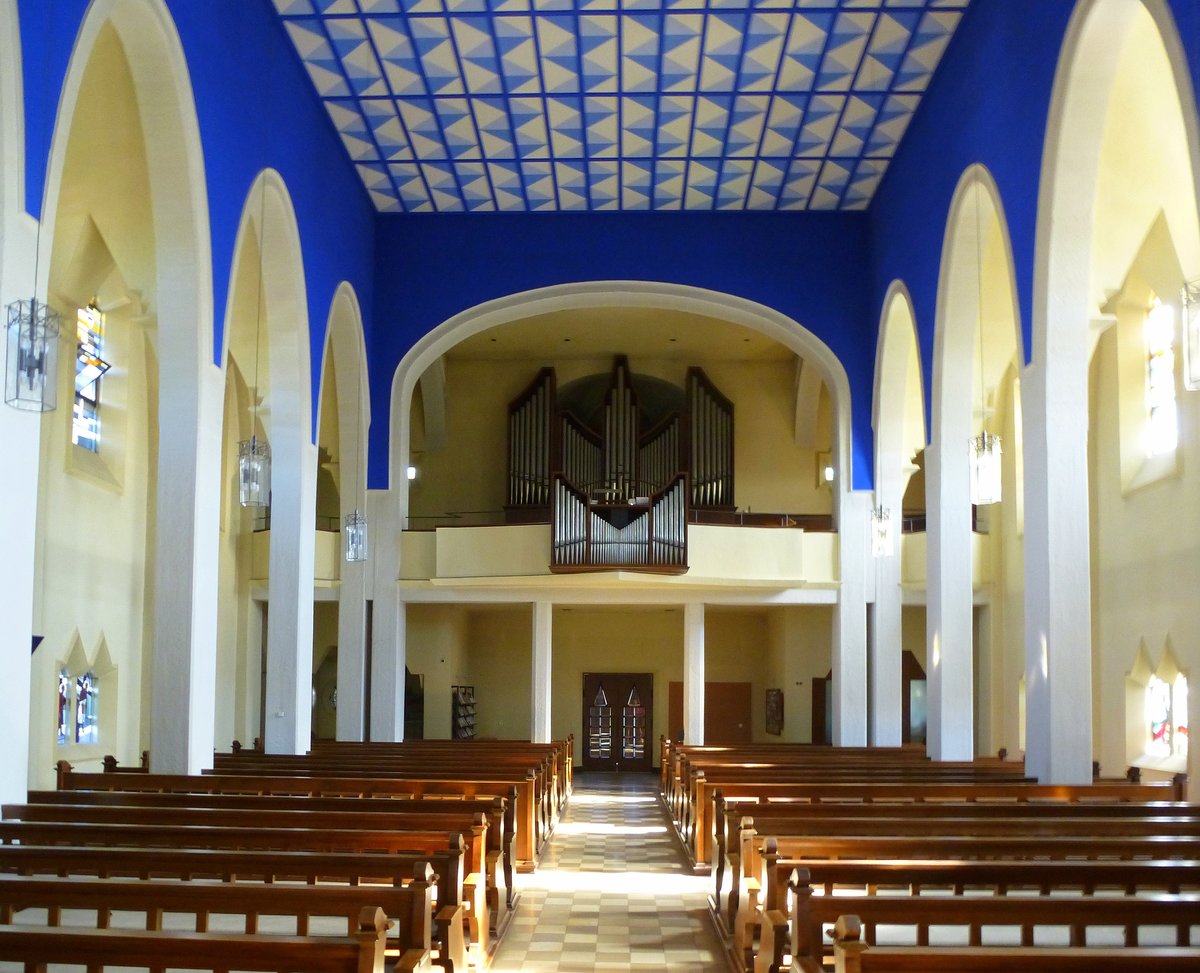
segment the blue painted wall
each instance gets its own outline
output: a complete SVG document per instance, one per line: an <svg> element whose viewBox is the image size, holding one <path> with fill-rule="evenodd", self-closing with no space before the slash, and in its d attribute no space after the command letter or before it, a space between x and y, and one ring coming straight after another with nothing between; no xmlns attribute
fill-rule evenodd
<svg viewBox="0 0 1200 973"><path fill-rule="evenodd" d="M220 363L234 244L245 200L258 173L268 166L279 171L290 192L300 232L308 302L314 435L321 363L327 319L336 288L345 279L355 288L366 318L372 305L376 218L374 209L268 0L166 0L178 30L190 72L203 147L212 236L214 331L213 361ZM60 92L85 8L85 0L19 0L26 116L26 208L32 215L40 213L49 147L49 132L57 106L44 92Z"/></svg>
<svg viewBox="0 0 1200 973"><path fill-rule="evenodd" d="M874 321L863 279L869 267L867 218L864 214L688 213L522 214L388 217L379 221L376 293L377 330L370 360L373 416L387 416L394 368L419 337L458 313L492 299L540 287L579 281L628 280L665 282L707 288L755 301L783 313L822 339L842 361L853 389L867 388L867 395L854 395L853 473L856 485L868 482L871 456L870 397L874 358ZM387 483L387 431L377 419L371 432L370 486L382 489Z"/></svg>
<svg viewBox="0 0 1200 973"><path fill-rule="evenodd" d="M931 401L934 324L943 237L954 192L964 171L975 162L986 166L996 181L1012 240L1020 323L1026 355L1030 347L1031 308L1038 188L1047 115L1061 41L1074 3L1059 0L976 0L961 24L873 202L871 210L876 314L880 313L888 286L897 277L907 283L913 302L924 373L927 415Z"/></svg>

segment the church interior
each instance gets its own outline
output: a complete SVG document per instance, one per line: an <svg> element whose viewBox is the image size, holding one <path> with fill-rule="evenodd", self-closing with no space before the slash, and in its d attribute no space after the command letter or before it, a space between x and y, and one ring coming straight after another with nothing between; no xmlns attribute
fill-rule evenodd
<svg viewBox="0 0 1200 973"><path fill-rule="evenodd" d="M1001 758L1041 785L1198 779L1200 757L1188 748L1189 684L1200 661L1200 0L0 0L0 285L6 316L4 565L0 795L7 804L56 787L56 768L99 774L107 758L157 774L201 774L238 748L273 757L365 741L574 741L567 763L583 771L661 771L671 745L917 749L935 764ZM638 714L634 744L610 746L612 708Z"/></svg>
<svg viewBox="0 0 1200 973"><path fill-rule="evenodd" d="M671 824L695 866L722 833L670 782L693 746L915 753L930 764L998 766L1042 787L1199 779L1200 756L1189 748L1189 688L1200 654L1200 0L0 0L0 293L6 309L2 579L0 795L7 805L109 766L171 776L208 774L244 754L354 765L353 744L492 745L552 746L556 780L522 833L564 841L543 859L589 865L581 818L601 804L592 775L564 811L572 772L610 771L626 811L652 799L629 780L661 782ZM530 952L492 968L592 969L538 964L538 917L563 890L531 887L514 919L502 884L486 894L493 925ZM644 967L711 962L722 948L664 911L650 933L683 938L691 952L649 954ZM719 876L735 967L771 937L769 905L748 924ZM483 898L460 925L473 969L488 963ZM659 889L686 905L693 884ZM858 934L839 922L839 951Z"/></svg>

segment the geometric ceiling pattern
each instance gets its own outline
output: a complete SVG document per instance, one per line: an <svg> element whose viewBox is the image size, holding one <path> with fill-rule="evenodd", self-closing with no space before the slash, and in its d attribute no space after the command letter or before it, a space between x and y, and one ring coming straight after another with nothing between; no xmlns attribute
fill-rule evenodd
<svg viewBox="0 0 1200 973"><path fill-rule="evenodd" d="M867 207L970 0L273 0L286 30L378 211L407 213L641 210L857 210Z"/></svg>

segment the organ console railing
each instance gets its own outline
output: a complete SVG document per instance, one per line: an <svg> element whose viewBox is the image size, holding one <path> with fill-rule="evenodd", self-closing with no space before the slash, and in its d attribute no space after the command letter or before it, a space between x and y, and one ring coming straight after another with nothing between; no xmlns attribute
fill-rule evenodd
<svg viewBox="0 0 1200 973"><path fill-rule="evenodd" d="M645 416L626 358L616 357L602 405L584 398L590 421L560 407L555 371L544 367L527 389L509 405L508 430L509 459L507 513L510 521L551 521L552 530L552 567L559 571L620 567L673 572L686 570L686 534L690 511L732 511L734 507L733 474L733 407L699 368L689 368L684 388L673 390L678 409L667 412L660 404L658 416Z"/></svg>

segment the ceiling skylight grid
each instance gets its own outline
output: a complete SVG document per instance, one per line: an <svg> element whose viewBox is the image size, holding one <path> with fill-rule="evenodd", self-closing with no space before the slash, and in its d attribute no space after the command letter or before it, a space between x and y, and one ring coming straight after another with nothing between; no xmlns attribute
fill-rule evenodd
<svg viewBox="0 0 1200 973"><path fill-rule="evenodd" d="M383 212L454 212L571 210L860 209L867 207L970 0L273 0L282 21L375 205Z"/></svg>

